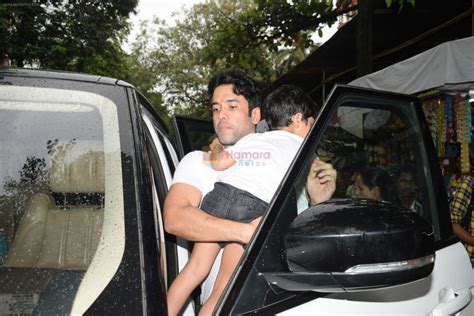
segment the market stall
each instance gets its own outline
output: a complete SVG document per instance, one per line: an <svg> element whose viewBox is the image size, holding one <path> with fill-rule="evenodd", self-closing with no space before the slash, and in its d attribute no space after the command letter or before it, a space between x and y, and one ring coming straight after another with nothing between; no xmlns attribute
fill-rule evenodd
<svg viewBox="0 0 474 316"><path fill-rule="evenodd" d="M378 71L355 80L349 83L351 85L415 95L421 99L424 112L428 122L438 154L446 176L452 171L449 162L458 157L461 171L467 172L471 169L469 156L474 159L474 142L472 142L472 108L474 100L474 37L470 37L444 43L422 53Z"/></svg>

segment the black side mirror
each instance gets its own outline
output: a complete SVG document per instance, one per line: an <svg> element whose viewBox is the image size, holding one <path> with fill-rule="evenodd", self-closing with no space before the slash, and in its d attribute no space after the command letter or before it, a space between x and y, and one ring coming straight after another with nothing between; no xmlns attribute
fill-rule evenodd
<svg viewBox="0 0 474 316"><path fill-rule="evenodd" d="M414 212L387 202L379 202L368 200L332 200L332 201L312 207L302 213L292 222L284 239L285 255L290 272L264 273L264 277L271 285L293 291L311 290L325 292L353 291L397 285L417 280L429 276L434 266L434 238L432 225L423 218Z"/></svg>

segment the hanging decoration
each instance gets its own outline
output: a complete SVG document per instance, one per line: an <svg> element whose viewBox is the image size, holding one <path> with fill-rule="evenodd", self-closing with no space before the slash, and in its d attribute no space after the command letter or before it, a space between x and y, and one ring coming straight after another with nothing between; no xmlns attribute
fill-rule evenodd
<svg viewBox="0 0 474 316"><path fill-rule="evenodd" d="M460 157L460 161L461 173L466 174L470 172L469 145L471 141L472 137L472 128L471 109L468 98L462 98L461 95L456 95L453 100L456 119L456 138L460 145L461 152Z"/></svg>
<svg viewBox="0 0 474 316"><path fill-rule="evenodd" d="M445 109L444 113L446 130L445 131L445 138L444 142L447 143L454 143L455 141L454 117L453 102L453 97L448 95L445 100L444 105Z"/></svg>
<svg viewBox="0 0 474 316"><path fill-rule="evenodd" d="M446 130L445 117L445 107L441 105L441 100L437 99L438 103L436 115L437 127L437 141L438 157L444 157L445 153Z"/></svg>
<svg viewBox="0 0 474 316"><path fill-rule="evenodd" d="M434 145L438 148L438 128L437 111L438 99L426 99L422 102L422 106L424 113L425 117L430 128L430 130Z"/></svg>
<svg viewBox="0 0 474 316"><path fill-rule="evenodd" d="M429 125L433 140L440 158L440 164L444 169L442 162L445 157L450 157L454 154L449 149L459 143L460 165L462 173L470 173L469 147L472 140L472 110L468 94L464 98L460 93L454 96L450 95L441 95L439 94L435 97L431 97L423 100L422 105L425 117Z"/></svg>

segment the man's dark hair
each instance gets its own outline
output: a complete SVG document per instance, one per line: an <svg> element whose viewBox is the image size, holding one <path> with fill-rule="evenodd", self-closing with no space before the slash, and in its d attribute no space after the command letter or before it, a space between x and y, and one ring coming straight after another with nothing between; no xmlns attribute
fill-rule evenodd
<svg viewBox="0 0 474 316"><path fill-rule="evenodd" d="M249 105L249 111L248 115L250 116L253 109L261 106L261 93L257 83L253 79L249 77L241 71L234 69L230 70L223 71L213 76L209 83L208 88L209 99L211 103L212 101L213 93L216 88L222 85L226 85L230 84L233 85L233 92L237 95L241 95L248 101Z"/></svg>
<svg viewBox="0 0 474 316"><path fill-rule="evenodd" d="M315 117L319 110L319 106L299 87L295 85L282 85L267 96L264 101L262 107L263 116L271 128L273 129L290 125L292 121L290 117L301 112L305 121L310 117Z"/></svg>
<svg viewBox="0 0 474 316"><path fill-rule="evenodd" d="M399 177L401 174L402 173L408 173L412 175L414 181L417 174L417 171L414 164L412 163L403 163L400 168L398 174Z"/></svg>

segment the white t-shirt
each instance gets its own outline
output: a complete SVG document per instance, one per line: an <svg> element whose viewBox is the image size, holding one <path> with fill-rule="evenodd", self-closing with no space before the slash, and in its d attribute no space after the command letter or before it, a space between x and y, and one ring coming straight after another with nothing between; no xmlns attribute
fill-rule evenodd
<svg viewBox="0 0 474 316"><path fill-rule="evenodd" d="M233 146L225 150L237 161L234 165L218 174L217 181L226 183L252 194L264 201L269 203L294 158L302 143L303 138L290 132L279 130L262 133L252 133L242 138Z"/></svg>
<svg viewBox="0 0 474 316"><path fill-rule="evenodd" d="M184 156L176 168L173 178L172 184L179 183L185 183L193 186L202 192L202 198L214 188L214 183L218 180L218 176L225 172L214 170L206 159L207 155L201 151L193 151ZM280 180L277 184L277 187L302 142L303 138L287 132L274 134L274 136L282 133L283 139L287 139L287 141L273 143L277 146L281 146L279 150L272 149L276 154L282 154L289 159L285 168L277 172L281 174ZM201 290L201 301L204 302L210 296L217 274L220 265L222 250L214 263L210 273L202 285ZM228 148L227 150L234 150L241 140L251 135L259 135L270 134L270 131L262 134L250 134L243 138L234 146ZM291 143L294 153L286 150L287 143ZM265 188L269 183L263 179ZM248 189L245 190L257 196L255 193ZM294 143L298 143L297 149L294 149ZM271 194L270 199L276 190L276 186ZM267 141L273 142L271 136ZM281 131L272 131L272 137L274 132L283 132ZM292 143L289 139L293 139ZM226 170L225 171L229 170L233 167Z"/></svg>
<svg viewBox="0 0 474 316"><path fill-rule="evenodd" d="M177 166L173 177L172 184L179 183L185 183L193 186L202 192L202 198L210 191L214 188L214 184L220 171L217 171L210 167L209 161L206 159L207 153L200 151L194 151L185 155Z"/></svg>

